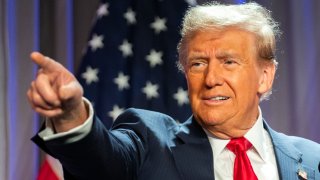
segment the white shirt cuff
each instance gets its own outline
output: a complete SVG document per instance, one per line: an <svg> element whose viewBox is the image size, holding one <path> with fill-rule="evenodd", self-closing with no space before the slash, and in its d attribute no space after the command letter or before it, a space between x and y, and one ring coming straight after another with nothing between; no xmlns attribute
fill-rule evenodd
<svg viewBox="0 0 320 180"><path fill-rule="evenodd" d="M68 131L59 133L54 133L53 126L51 120L47 119L45 120L45 124L46 128L40 132L38 133L39 137L43 139L45 141L47 141L64 137L65 138L66 138L65 142L68 143L70 143L78 141L86 136L91 130L93 122L93 115L94 113L92 105L87 99L83 97L83 99L86 105L88 105L89 109L89 116L87 120L82 124Z"/></svg>

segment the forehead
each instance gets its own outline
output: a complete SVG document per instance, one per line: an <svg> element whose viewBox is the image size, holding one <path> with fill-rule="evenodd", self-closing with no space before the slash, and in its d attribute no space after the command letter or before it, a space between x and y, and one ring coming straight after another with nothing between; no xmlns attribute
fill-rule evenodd
<svg viewBox="0 0 320 180"><path fill-rule="evenodd" d="M221 53L219 54L227 53L243 55L257 55L256 48L256 36L252 33L240 29L232 28L227 28L229 29L219 30L215 29L199 30L195 32L190 36L189 41L187 47L189 53Z"/></svg>

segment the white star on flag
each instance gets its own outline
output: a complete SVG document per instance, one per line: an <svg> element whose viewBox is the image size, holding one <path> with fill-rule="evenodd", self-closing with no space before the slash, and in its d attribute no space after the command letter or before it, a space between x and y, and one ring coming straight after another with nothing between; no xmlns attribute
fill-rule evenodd
<svg viewBox="0 0 320 180"><path fill-rule="evenodd" d="M95 49L102 48L103 48L104 45L102 41L103 41L104 36L102 35L98 36L97 34L93 34L93 37L92 38L89 42L89 44L93 52L97 50Z"/></svg>
<svg viewBox="0 0 320 180"><path fill-rule="evenodd" d="M117 84L119 90L122 91L124 89L129 89L130 85L129 84L129 79L130 77L126 75L123 74L123 72L120 72L118 75L118 77L114 78L114 83Z"/></svg>
<svg viewBox="0 0 320 180"><path fill-rule="evenodd" d="M188 118L189 114L191 113L189 105L191 101L183 90L187 90L183 75L177 73L176 68L167 68L173 66L176 61L176 49L167 47L177 46L180 35L176 28L181 25L183 13L195 0L174 0L128 1L117 0L113 1L103 0L98 5L94 14L95 18L86 45L86 51L82 59L77 77L84 90L84 96L95 103L96 114L101 118L107 128L111 126L114 119L125 109L131 107L137 107L145 109L155 110L169 115L176 119L183 121Z"/></svg>
<svg viewBox="0 0 320 180"><path fill-rule="evenodd" d="M166 19L164 18L162 18L156 17L154 22L150 24L152 25L149 26L154 29L156 34L158 34L162 31L168 30L167 29L167 28L165 24L166 23Z"/></svg>
<svg viewBox="0 0 320 180"><path fill-rule="evenodd" d="M133 55L132 47L132 43L131 45L127 40L122 41L124 42L119 46L119 49L122 53L123 57L127 57Z"/></svg>
<svg viewBox="0 0 320 180"><path fill-rule="evenodd" d="M135 13L130 7L124 15L125 20L126 19L128 24L135 24L136 22Z"/></svg>
<svg viewBox="0 0 320 180"><path fill-rule="evenodd" d="M152 84L152 83L148 81L146 84L146 85L142 90L142 92L146 94L147 98L148 99L157 98L159 95L157 91L159 87L157 84Z"/></svg>
<svg viewBox="0 0 320 180"><path fill-rule="evenodd" d="M101 4L98 9L97 12L97 13L98 18L102 18L100 17L105 16L109 14L108 8L109 6L109 4L107 3L103 4Z"/></svg>
<svg viewBox="0 0 320 180"><path fill-rule="evenodd" d="M189 100L188 98L188 94L187 91L180 87L179 86L177 93L176 92L173 96L173 98L177 100L179 106L182 106L184 104L188 104Z"/></svg>
<svg viewBox="0 0 320 180"><path fill-rule="evenodd" d="M113 108L113 110L109 112L108 111L108 115L113 119L114 122L118 116L123 113L125 109L124 108L120 108L118 105L114 105Z"/></svg>
<svg viewBox="0 0 320 180"><path fill-rule="evenodd" d="M94 69L89 66L86 68L86 72L82 73L81 76L83 78L86 80L86 84L88 84L88 85L92 83L93 82L98 82L99 80L98 76L97 75L99 71L98 69Z"/></svg>
<svg viewBox="0 0 320 180"><path fill-rule="evenodd" d="M163 61L162 60L162 54L164 54L160 51L158 52L153 49L152 49L149 54L149 55L146 56L146 60L150 63L150 67L152 68L156 66L157 65L161 65Z"/></svg>

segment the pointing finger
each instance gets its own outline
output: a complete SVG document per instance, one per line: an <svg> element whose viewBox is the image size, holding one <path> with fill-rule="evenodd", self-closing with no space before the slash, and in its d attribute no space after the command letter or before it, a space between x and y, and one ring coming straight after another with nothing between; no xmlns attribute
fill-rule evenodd
<svg viewBox="0 0 320 180"><path fill-rule="evenodd" d="M60 64L50 58L45 56L42 54L38 52L32 52L30 55L30 56L33 61L34 62L41 68L45 70L54 71L61 66L60 65Z"/></svg>

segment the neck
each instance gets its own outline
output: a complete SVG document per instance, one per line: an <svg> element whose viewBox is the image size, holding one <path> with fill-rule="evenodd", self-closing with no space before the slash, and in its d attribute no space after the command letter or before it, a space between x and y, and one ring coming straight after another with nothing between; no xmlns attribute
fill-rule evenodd
<svg viewBox="0 0 320 180"><path fill-rule="evenodd" d="M219 127L215 126L211 127L204 127L207 131L209 133L213 136L220 139L229 139L241 137L245 135L254 125L256 121L255 121L250 124L251 125L244 128L232 127Z"/></svg>
<svg viewBox="0 0 320 180"><path fill-rule="evenodd" d="M235 121L231 121L221 124L209 125L211 124L202 124L201 122L201 126L209 133L215 137L221 139L229 139L241 137L243 136L253 127L257 120L259 115L259 112L258 115L251 117L253 118L248 118L248 121L239 120ZM240 123L231 123L233 122L242 122Z"/></svg>

